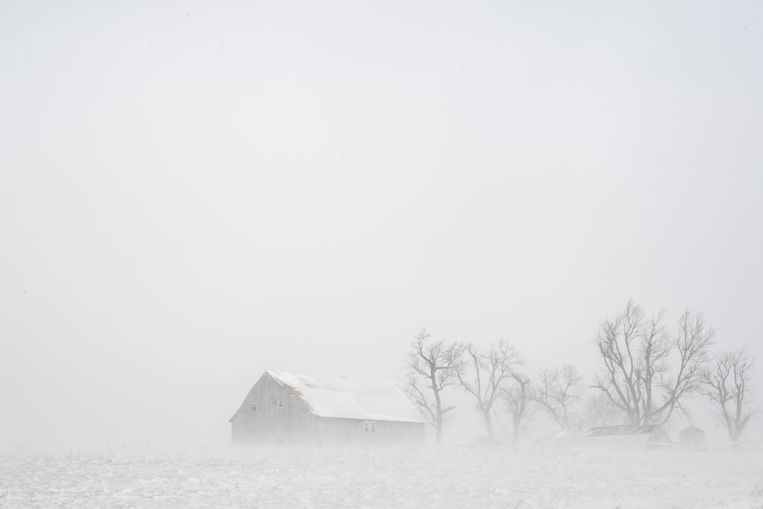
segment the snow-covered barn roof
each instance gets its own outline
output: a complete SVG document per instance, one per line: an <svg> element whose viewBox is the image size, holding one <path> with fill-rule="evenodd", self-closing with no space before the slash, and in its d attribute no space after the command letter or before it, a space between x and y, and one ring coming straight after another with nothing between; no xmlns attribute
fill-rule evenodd
<svg viewBox="0 0 763 509"><path fill-rule="evenodd" d="M283 386L287 386L297 392L310 408L313 414L321 417L423 423L424 421L420 413L394 382L385 381L341 378L314 378L302 375L297 375L281 371L268 370L265 372Z"/></svg>

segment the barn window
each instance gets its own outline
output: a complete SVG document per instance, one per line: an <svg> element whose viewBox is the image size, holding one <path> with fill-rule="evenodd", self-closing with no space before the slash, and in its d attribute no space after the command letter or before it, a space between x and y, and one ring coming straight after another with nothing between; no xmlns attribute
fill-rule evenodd
<svg viewBox="0 0 763 509"><path fill-rule="evenodd" d="M364 421L363 425L363 429L364 433L375 433L376 429L376 422L374 421Z"/></svg>
<svg viewBox="0 0 763 509"><path fill-rule="evenodd" d="M256 411L257 407L257 406L255 403L254 405L252 405L251 409L253 410L251 411Z"/></svg>
<svg viewBox="0 0 763 509"><path fill-rule="evenodd" d="M277 403L278 408L283 408L284 406L284 404L283 400L279 399L278 398Z"/></svg>

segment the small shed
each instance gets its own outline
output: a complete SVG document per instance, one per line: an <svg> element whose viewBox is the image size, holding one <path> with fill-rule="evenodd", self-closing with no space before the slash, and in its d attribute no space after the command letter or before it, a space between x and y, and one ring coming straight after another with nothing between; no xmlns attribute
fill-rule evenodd
<svg viewBox="0 0 763 509"><path fill-rule="evenodd" d="M680 443L687 444L698 444L704 442L705 438L705 431L693 425L690 425L678 432Z"/></svg>
<svg viewBox="0 0 763 509"><path fill-rule="evenodd" d="M425 422L418 410L394 382L341 378L316 378L268 369L253 386L236 412L230 419L233 444L268 442L283 443L306 442L311 443L350 442L423 443L425 434Z"/></svg>

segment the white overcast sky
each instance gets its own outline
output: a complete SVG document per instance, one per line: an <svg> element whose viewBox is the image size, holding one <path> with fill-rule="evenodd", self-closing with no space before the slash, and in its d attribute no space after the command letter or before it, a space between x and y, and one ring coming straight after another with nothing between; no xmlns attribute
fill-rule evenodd
<svg viewBox="0 0 763 509"><path fill-rule="evenodd" d="M448 1L46 2L0 1L0 444L71 444L139 441L227 442L228 419L264 368L319 374L399 378L407 344L424 325L437 337L484 343L503 337L517 344L532 369L575 361L588 376L594 372L593 337L600 319L619 310L631 296L653 312L665 308L672 323L685 307L703 312L716 331L719 348L749 347L763 364L763 5L759 1L517 2Z"/></svg>

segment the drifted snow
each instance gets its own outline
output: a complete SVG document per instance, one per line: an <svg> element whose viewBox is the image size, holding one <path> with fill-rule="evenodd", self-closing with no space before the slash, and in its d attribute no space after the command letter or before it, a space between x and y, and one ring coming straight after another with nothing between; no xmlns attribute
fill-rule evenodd
<svg viewBox="0 0 763 509"><path fill-rule="evenodd" d="M697 450L653 450L638 448L611 450L588 446L501 447L385 448L346 449L275 447L201 454L163 454L159 452L16 456L0 456L0 509L53 508L288 508L557 508L758 508L763 506L763 457L760 449L735 450L727 446Z"/></svg>
<svg viewBox="0 0 763 509"><path fill-rule="evenodd" d="M268 374L280 383L297 391L309 406L315 415L323 417L423 423L424 421L420 413L394 382L385 381L341 378L314 378L303 375L297 375L281 371L267 370Z"/></svg>

